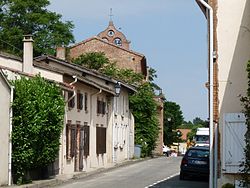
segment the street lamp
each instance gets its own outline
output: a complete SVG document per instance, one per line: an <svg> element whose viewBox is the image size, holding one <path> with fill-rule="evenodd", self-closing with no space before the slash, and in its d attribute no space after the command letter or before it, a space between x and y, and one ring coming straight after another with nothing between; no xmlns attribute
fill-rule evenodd
<svg viewBox="0 0 250 188"><path fill-rule="evenodd" d="M117 98L120 94L121 90L121 83L122 82L118 81L117 82L114 87L115 87L115 92Z"/></svg>
<svg viewBox="0 0 250 188"><path fill-rule="evenodd" d="M179 138L181 135L181 131L179 130L177 130L177 138L178 136L177 140L178 139L177 152L177 157L179 154Z"/></svg>

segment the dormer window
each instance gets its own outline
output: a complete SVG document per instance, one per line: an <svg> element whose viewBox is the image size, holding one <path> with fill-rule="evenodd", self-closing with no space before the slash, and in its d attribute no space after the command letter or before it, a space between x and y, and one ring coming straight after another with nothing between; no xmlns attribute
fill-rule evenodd
<svg viewBox="0 0 250 188"><path fill-rule="evenodd" d="M115 38L114 41L114 43L118 46L122 46L122 40L119 38Z"/></svg>

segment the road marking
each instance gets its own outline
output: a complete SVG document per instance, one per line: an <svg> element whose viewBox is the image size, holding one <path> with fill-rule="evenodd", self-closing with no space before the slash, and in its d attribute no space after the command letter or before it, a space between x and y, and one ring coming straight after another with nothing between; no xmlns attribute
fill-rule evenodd
<svg viewBox="0 0 250 188"><path fill-rule="evenodd" d="M179 173L175 173L177 174L174 174L164 179L158 181L152 184L145 187L145 188L149 188L154 186L155 185L167 180L172 178L178 175L179 175Z"/></svg>

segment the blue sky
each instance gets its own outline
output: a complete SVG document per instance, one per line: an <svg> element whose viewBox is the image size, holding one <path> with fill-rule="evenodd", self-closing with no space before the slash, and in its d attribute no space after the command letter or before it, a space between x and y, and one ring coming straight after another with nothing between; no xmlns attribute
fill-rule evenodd
<svg viewBox="0 0 250 188"><path fill-rule="evenodd" d="M186 121L192 121L195 117L199 117L205 120L208 116L208 92L204 85L207 80L208 75L207 56L207 31L206 20L198 6L194 0L124 0L104 0L50 0L51 4L49 9L62 15L64 21L73 21L75 27L73 33L77 42L81 41L96 35L108 26L110 10L112 8L113 15L112 19L116 28L121 28L120 31L124 33L127 39L131 41L130 49L143 54L146 56L148 65L156 70L158 77L154 80L163 90L167 100L175 102L180 105Z"/></svg>

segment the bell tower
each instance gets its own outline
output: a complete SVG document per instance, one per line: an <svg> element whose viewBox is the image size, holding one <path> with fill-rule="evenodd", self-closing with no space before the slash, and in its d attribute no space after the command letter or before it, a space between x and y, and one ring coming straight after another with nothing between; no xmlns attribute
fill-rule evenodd
<svg viewBox="0 0 250 188"><path fill-rule="evenodd" d="M127 49L129 49L129 47L130 41L128 41L123 33L116 29L113 23L112 18L112 7L110 10L110 18L108 27L103 31L98 34L97 36L101 38L105 41L111 43L112 43L120 47Z"/></svg>

